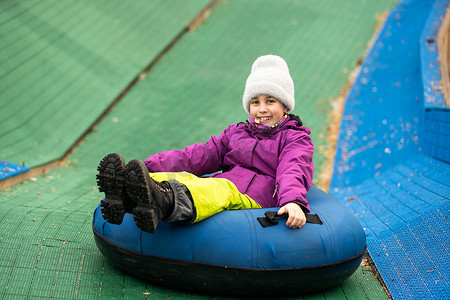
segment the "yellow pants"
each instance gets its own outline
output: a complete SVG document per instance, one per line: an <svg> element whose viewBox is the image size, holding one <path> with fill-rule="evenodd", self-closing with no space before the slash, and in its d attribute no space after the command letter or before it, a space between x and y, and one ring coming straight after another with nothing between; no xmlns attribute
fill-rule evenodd
<svg viewBox="0 0 450 300"><path fill-rule="evenodd" d="M261 208L261 206L247 195L240 193L235 185L227 179L221 178L201 178L186 172L158 172L149 174L152 179L159 182L165 181L170 179L174 179L185 185L189 190L193 199L194 205L196 209L196 217L194 222L198 222L224 210L246 209L257 208Z"/></svg>

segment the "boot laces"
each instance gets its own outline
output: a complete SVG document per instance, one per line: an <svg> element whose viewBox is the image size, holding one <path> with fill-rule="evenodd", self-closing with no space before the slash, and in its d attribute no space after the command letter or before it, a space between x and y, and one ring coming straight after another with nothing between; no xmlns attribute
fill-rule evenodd
<svg viewBox="0 0 450 300"><path fill-rule="evenodd" d="M171 191L171 189L166 187L165 187L159 183L158 182L157 186L159 190L160 191L164 193L172 192Z"/></svg>

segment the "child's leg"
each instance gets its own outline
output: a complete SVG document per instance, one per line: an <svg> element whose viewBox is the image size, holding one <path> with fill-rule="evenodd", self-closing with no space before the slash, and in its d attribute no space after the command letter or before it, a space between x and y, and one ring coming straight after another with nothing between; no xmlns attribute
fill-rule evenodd
<svg viewBox="0 0 450 300"><path fill-rule="evenodd" d="M125 169L126 175L126 179L125 186L130 200L136 204L133 208L134 219L137 226L141 229L148 232L154 232L160 219L165 220L172 215L175 206L174 189L168 181L158 182L150 178L146 165L140 160L134 159L127 164Z"/></svg>
<svg viewBox="0 0 450 300"><path fill-rule="evenodd" d="M194 209L191 219L195 218L192 222L197 222L207 218L223 210L243 209L260 208L261 206L248 196L240 193L234 184L229 180L221 178L200 178L192 174L185 172L179 172L175 173L169 172L162 172L158 173L150 173L150 177L156 181L168 181L172 186L179 186L175 192L176 198L181 204L181 210L189 210L189 203L179 198L189 199L182 196L182 185L186 186L194 205ZM175 208L173 214L167 221L177 222L176 214L180 211L175 203ZM176 182L181 183L180 186ZM186 221L185 217L182 221ZM186 216L186 211L183 212Z"/></svg>

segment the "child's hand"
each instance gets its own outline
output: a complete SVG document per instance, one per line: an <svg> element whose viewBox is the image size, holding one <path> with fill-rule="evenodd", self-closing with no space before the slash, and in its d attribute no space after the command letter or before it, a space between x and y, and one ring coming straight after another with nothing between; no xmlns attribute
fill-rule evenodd
<svg viewBox="0 0 450 300"><path fill-rule="evenodd" d="M291 228L301 228L306 222L306 217L303 211L299 205L295 203L292 202L285 205L278 210L278 215L281 215L285 213L288 213L288 219L286 223L287 226Z"/></svg>

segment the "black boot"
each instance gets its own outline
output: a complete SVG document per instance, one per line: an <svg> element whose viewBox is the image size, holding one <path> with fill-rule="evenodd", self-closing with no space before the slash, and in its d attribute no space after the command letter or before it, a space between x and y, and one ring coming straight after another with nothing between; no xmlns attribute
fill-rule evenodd
<svg viewBox="0 0 450 300"><path fill-rule="evenodd" d="M131 212L135 205L129 198L124 188L125 186L125 162L122 156L116 153L112 153L103 158L98 167L97 184L100 192L105 192L105 197L101 202L101 211L104 219L113 224L121 224L124 216L126 212Z"/></svg>
<svg viewBox="0 0 450 300"><path fill-rule="evenodd" d="M144 163L139 160L132 160L127 164L126 169L127 178L126 183L126 188L129 196L132 201L137 203L137 206L133 208L134 219L136 224L141 230L152 233L156 230L158 222L167 218L172 214L174 207L174 193L168 182L158 182L152 179Z"/></svg>

